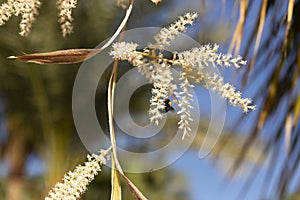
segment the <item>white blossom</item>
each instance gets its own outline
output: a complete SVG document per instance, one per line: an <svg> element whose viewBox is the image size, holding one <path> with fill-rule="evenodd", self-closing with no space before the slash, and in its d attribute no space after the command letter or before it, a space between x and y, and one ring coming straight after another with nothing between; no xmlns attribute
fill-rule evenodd
<svg viewBox="0 0 300 200"><path fill-rule="evenodd" d="M73 27L71 23L73 21L72 12L73 9L76 8L77 2L77 0L57 0L56 4L59 12L58 17L58 21L60 25L62 31L63 37L65 37L73 32Z"/></svg>
<svg viewBox="0 0 300 200"><path fill-rule="evenodd" d="M86 191L89 184L101 170L101 165L106 163L106 159L105 157L109 150L101 150L99 155L93 154L87 156L88 161L83 164L85 165L78 165L74 171L70 171L65 174L63 178L62 182L57 182L55 186L53 187L45 198L45 200L76 200L80 198L82 194Z"/></svg>
<svg viewBox="0 0 300 200"><path fill-rule="evenodd" d="M164 118L165 101L170 95L174 95L178 103L178 110L177 114L181 117L177 127L184 132L182 138L188 135L191 130L190 123L192 121L191 114L192 107L191 103L193 96L190 89L195 86L189 82L190 78L198 83L203 83L208 88L215 92L228 101L229 104L242 108L244 112L255 109L251 99L247 98L242 98L242 94L238 91L229 83L224 83L223 78L215 74L211 74L204 69L210 67L232 67L239 68L244 65L246 65L246 61L243 60L241 56L234 57L230 54L218 53L219 47L217 44L212 45L208 44L182 52L173 52L173 60L164 58L163 53L163 47L168 45L174 40L177 35L186 30L186 24L192 24L197 16L197 13L188 13L181 17L167 28L163 28L154 38L156 43L153 44L149 43L148 47L141 51L136 50L139 44L122 42L113 44L113 48L110 54L114 59L125 60L129 61L132 65L138 67L139 72L145 76L153 84L152 95L150 101L149 117L151 122L158 124L160 119ZM180 91L177 91L177 85L173 83L173 77L170 69L172 65L182 67L178 86Z"/></svg>
<svg viewBox="0 0 300 200"><path fill-rule="evenodd" d="M0 26L4 25L10 18L13 14L14 15L16 16L21 15L21 21L19 25L20 29L19 35L24 36L28 36L31 30L32 25L34 22L38 14L38 10L41 4L39 0L9 0L5 3L1 4L0 9Z"/></svg>
<svg viewBox="0 0 300 200"><path fill-rule="evenodd" d="M113 49L110 53L110 57L111 56L115 59L121 60L125 60L129 61L132 65L137 67L142 66L144 66L146 62L145 61L143 58L143 56L136 51L136 49L138 46L138 44L134 43L121 42L119 43L115 43L112 45Z"/></svg>
<svg viewBox="0 0 300 200"><path fill-rule="evenodd" d="M231 54L226 54L218 53L219 46L216 44L212 45L208 44L209 45L205 45L198 48L193 48L190 50L178 53L176 51L176 54L178 58L179 59L175 61L175 64L184 66L189 67L198 67L197 70L202 70L203 67L207 67L209 64L213 64L213 66L216 64L221 67L229 67L234 66L235 68L239 68L243 65L246 65L246 61L242 60L242 59L241 55L234 58L233 59Z"/></svg>
<svg viewBox="0 0 300 200"><path fill-rule="evenodd" d="M161 63L153 62L152 63L154 67L152 71L152 76L153 83L152 96L150 100L150 106L149 113L150 121L156 123L154 124L158 124L160 119L164 117L163 116L162 110L164 110L165 106L165 100L169 97L169 93L175 89L176 87L172 82L173 79L172 74L170 69L170 65L164 62Z"/></svg>
<svg viewBox="0 0 300 200"><path fill-rule="evenodd" d="M204 74L202 77L205 83L205 86L213 91L218 93L222 98L227 99L229 104L242 108L245 113L246 113L250 110L254 110L256 106L252 105L252 100L248 98L242 98L242 94L240 91L236 91L235 87L228 83L224 83L224 82L223 78L216 74L212 74L214 75L212 76L208 74Z"/></svg>
<svg viewBox="0 0 300 200"><path fill-rule="evenodd" d="M194 86L190 84L186 77L186 73L184 72L180 74L180 80L182 81L180 85L180 90L182 91L176 92L175 91L175 95L180 103L178 105L179 109L177 113L180 117L180 121L178 123L179 127L178 128L183 131L182 139L186 138L185 137L185 136L189 136L189 132L191 131L190 124L191 121L193 121L191 117L191 109L193 109L193 105L192 107L191 102L193 100L193 96L191 92L191 88L194 87Z"/></svg>
<svg viewBox="0 0 300 200"><path fill-rule="evenodd" d="M154 39L156 43L152 44L150 42L149 46L150 48L159 49L163 49L164 46L168 46L170 43L170 42L174 40L176 36L180 34L182 32L186 31L186 25L192 25L194 21L198 16L198 14L196 13L187 13L183 16L180 16L179 19L172 24L168 27L166 28L162 28L160 32L155 36L154 35Z"/></svg>
<svg viewBox="0 0 300 200"><path fill-rule="evenodd" d="M32 25L35 21L38 14L38 9L40 8L41 4L40 0L7 0L7 2L0 4L0 26L4 25L10 18L10 17L14 15L16 16L21 15L21 21L19 25L20 29L19 35L24 36L28 36L31 30ZM73 28L71 24L73 20L72 15L72 10L77 6L77 0L56 0L56 3L58 11L58 20L64 37L68 35L72 32Z"/></svg>

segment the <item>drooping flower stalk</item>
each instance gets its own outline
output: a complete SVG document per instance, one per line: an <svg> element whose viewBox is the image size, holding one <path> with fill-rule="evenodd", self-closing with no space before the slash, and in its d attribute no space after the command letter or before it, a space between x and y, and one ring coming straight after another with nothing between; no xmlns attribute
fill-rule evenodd
<svg viewBox="0 0 300 200"><path fill-rule="evenodd" d="M50 190L48 194L45 198L45 200L60 200L64 199L69 200L76 200L80 198L82 194L86 191L89 184L101 170L101 166L106 163L106 155L111 151L111 147L110 149L100 151L99 155L93 154L87 156L88 161L83 164L76 167L74 171L70 171L64 175L62 182L57 182L55 186Z"/></svg>

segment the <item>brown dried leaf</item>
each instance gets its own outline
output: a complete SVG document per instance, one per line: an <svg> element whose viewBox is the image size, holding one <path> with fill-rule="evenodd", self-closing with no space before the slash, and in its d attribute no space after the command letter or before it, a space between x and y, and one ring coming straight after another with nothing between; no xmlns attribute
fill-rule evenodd
<svg viewBox="0 0 300 200"><path fill-rule="evenodd" d="M289 113L286 118L285 125L285 149L287 154L291 153L290 152L291 140L292 131L293 129L293 118L292 113Z"/></svg>
<svg viewBox="0 0 300 200"><path fill-rule="evenodd" d="M67 50L61 50L50 52L41 53L27 54L20 56L13 56L7 57L10 59L14 59L25 62L29 62L39 64L70 64L82 62L85 60L90 58L103 50L99 49L69 49Z"/></svg>
<svg viewBox="0 0 300 200"><path fill-rule="evenodd" d="M234 33L232 37L232 42L231 40L230 46L228 51L229 53L233 52L233 49L235 49L234 55L237 55L240 49L243 37L244 27L245 21L246 19L246 15L248 7L248 3L246 0L242 0L238 3L240 3L240 15L236 26L235 29Z"/></svg>
<svg viewBox="0 0 300 200"><path fill-rule="evenodd" d="M137 200L147 200L147 199L134 184L123 174L121 173L119 173L120 175L124 180L126 184L132 193L132 194L135 198Z"/></svg>
<svg viewBox="0 0 300 200"><path fill-rule="evenodd" d="M112 166L111 175L111 199L114 200L122 200L121 184L120 181L119 174L116 168ZM116 157L112 156L112 162L113 166L115 165L115 158Z"/></svg>

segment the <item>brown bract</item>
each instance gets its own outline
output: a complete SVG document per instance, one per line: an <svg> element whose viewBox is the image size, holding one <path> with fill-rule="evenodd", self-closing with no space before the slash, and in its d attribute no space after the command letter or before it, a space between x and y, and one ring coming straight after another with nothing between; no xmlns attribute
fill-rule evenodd
<svg viewBox="0 0 300 200"><path fill-rule="evenodd" d="M103 50L99 49L69 49L67 50L61 50L50 52L41 53L27 54L20 56L11 56L7 58L12 59L14 59L25 62L29 62L39 64L70 64L82 62L87 59L90 58Z"/></svg>
<svg viewBox="0 0 300 200"><path fill-rule="evenodd" d="M161 0L150 0L157 5L157 4L161 2Z"/></svg>

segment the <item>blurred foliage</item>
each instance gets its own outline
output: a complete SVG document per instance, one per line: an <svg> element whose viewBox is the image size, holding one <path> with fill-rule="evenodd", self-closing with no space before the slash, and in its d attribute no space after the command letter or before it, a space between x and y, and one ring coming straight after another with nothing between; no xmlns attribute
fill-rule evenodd
<svg viewBox="0 0 300 200"><path fill-rule="evenodd" d="M286 200L296 200L300 199L300 192L298 191L290 195L287 195L289 196L284 199Z"/></svg>
<svg viewBox="0 0 300 200"><path fill-rule="evenodd" d="M264 188L262 191L262 196L266 195L266 191L272 190L270 198L281 199L289 195L290 188L294 187L293 182L299 179L297 173L300 160L299 141L299 108L300 101L299 84L299 74L300 64L299 60L300 50L300 27L299 23L300 2L291 0L287 1L283 0L276 1L266 0L260 2L243 0L235 3L241 6L235 32L235 34L232 39L231 47L237 52L242 51L245 57L251 58L249 67L245 71L242 80L243 84L251 85L255 85L255 100L258 105L254 123L250 133L243 144L243 148L231 169L230 173L234 173L243 163L245 156L251 149L258 137L265 141L263 149L270 159L262 159L266 155L261 155L259 160L265 162L268 167L268 171L264 178ZM244 189L241 193L243 197L259 173L259 169L254 166L249 174L249 181L245 184ZM241 117L236 121L235 128L242 124ZM298 180L295 188L300 188ZM274 177L275 184L269 180ZM246 33L250 33L250 37L245 37ZM249 26L250 21L255 26ZM275 166L280 166L278 172ZM252 16L256 11L257 17ZM222 142L226 141L226 137Z"/></svg>

